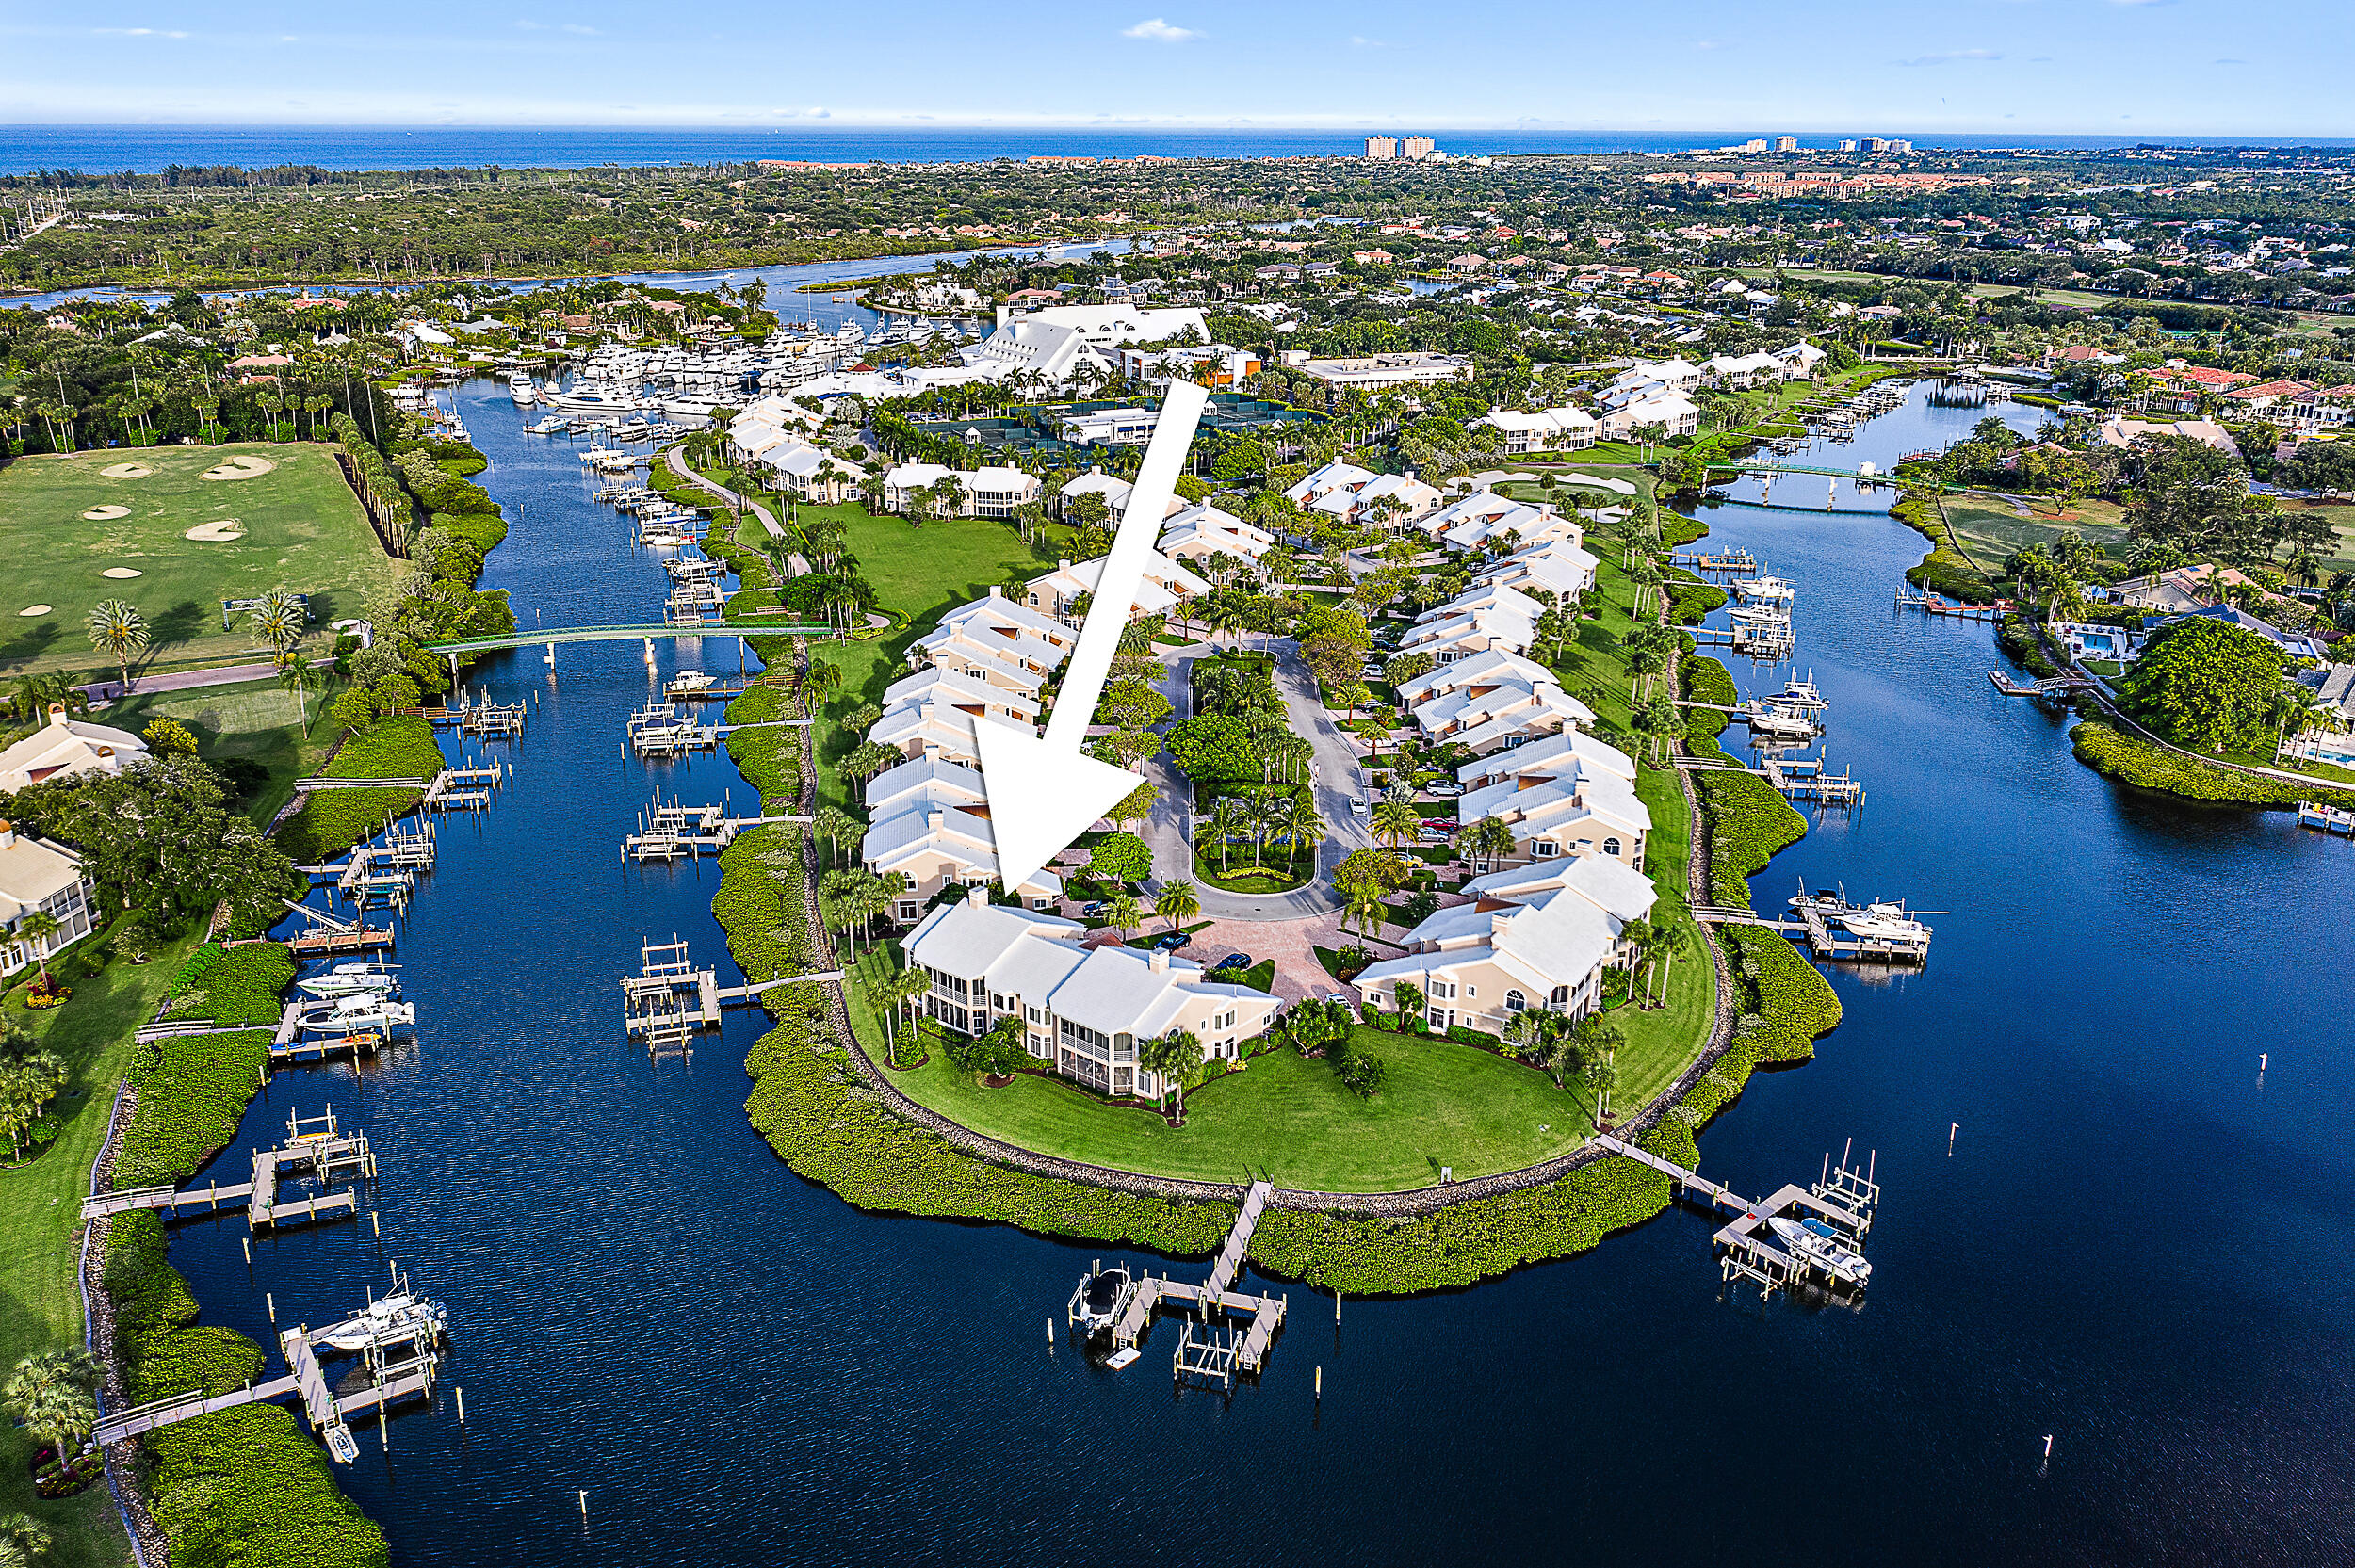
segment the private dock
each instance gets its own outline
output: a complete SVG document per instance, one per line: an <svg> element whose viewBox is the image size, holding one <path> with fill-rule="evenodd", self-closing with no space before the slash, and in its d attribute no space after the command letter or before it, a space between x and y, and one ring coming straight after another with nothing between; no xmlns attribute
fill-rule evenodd
<svg viewBox="0 0 2355 1568"><path fill-rule="evenodd" d="M728 816L725 803L687 807L674 800L665 805L658 793L650 806L641 813L638 832L625 835L620 847L624 861L664 861L724 851L741 832L765 825L805 824L815 820L807 816Z"/></svg>
<svg viewBox="0 0 2355 1568"><path fill-rule="evenodd" d="M282 898L283 905L314 922L311 928L284 939L297 958L314 958L364 952L392 946L394 938L390 929L366 928L363 922L347 922L311 907ZM303 868L315 874L325 867Z"/></svg>
<svg viewBox="0 0 2355 1568"><path fill-rule="evenodd" d="M386 1315L372 1302L368 1311L316 1330L300 1325L280 1332L278 1344L290 1371L282 1376L211 1397L201 1388L106 1415L92 1431L91 1441L102 1447L222 1410L293 1398L300 1402L310 1427L338 1463L351 1463L359 1450L349 1424L354 1416L374 1413L382 1419L397 1405L431 1395L442 1351L440 1330L419 1315ZM320 1363L319 1349L358 1339L366 1384L346 1395L334 1392ZM406 1280L396 1280L398 1292L407 1293Z"/></svg>
<svg viewBox="0 0 2355 1568"><path fill-rule="evenodd" d="M729 736L740 730L783 727L806 727L813 722L808 719L772 719L735 725L706 723L681 706L677 697L651 702L628 717L625 725L624 755L634 750L641 758L674 757L695 751L715 749Z"/></svg>
<svg viewBox="0 0 2355 1568"><path fill-rule="evenodd" d="M512 765L492 764L481 767L445 768L428 785L421 805L430 813L461 809L479 812L487 809L502 784L512 777Z"/></svg>
<svg viewBox="0 0 2355 1568"><path fill-rule="evenodd" d="M462 691L456 703L424 710L426 717L438 727L453 727L461 734L490 738L518 738L523 733L528 710L528 703L497 703L483 700L471 700Z"/></svg>
<svg viewBox="0 0 2355 1568"><path fill-rule="evenodd" d="M1925 590L1909 590L1901 580L1895 593L1895 607L1917 607L1929 614L1971 621L1997 622L2015 608L2010 601L1999 601L1992 605L1980 605L1947 600Z"/></svg>
<svg viewBox="0 0 2355 1568"><path fill-rule="evenodd" d="M1747 576L1757 575L1761 570L1760 564L1746 549L1719 553L1697 552L1672 552L1667 558L1667 565L1698 573Z"/></svg>
<svg viewBox="0 0 2355 1568"><path fill-rule="evenodd" d="M1737 619L1729 629L1698 627L1688 629L1697 645L1729 647L1754 659L1778 660L1790 657L1795 649L1795 632L1789 618L1761 612Z"/></svg>
<svg viewBox="0 0 2355 1568"><path fill-rule="evenodd" d="M667 943L642 942L641 973L621 978L625 1034L643 1039L652 1054L671 1050L691 1053L693 1037L702 1029L720 1027L724 1008L751 1005L766 990L793 983L842 979L840 971L782 977L735 987L721 987L716 969L695 967L684 940L675 938Z"/></svg>
<svg viewBox="0 0 2355 1568"><path fill-rule="evenodd" d="M1777 790L1790 800L1843 805L1860 804L1864 797L1864 787L1844 769L1841 775L1828 775L1825 758L1784 758L1767 754L1762 756L1760 771Z"/></svg>
<svg viewBox="0 0 2355 1568"><path fill-rule="evenodd" d="M2355 836L2355 812L2315 801L2300 800L2297 805L2298 821L2300 826L2341 835Z"/></svg>
<svg viewBox="0 0 2355 1568"><path fill-rule="evenodd" d="M2061 695L2083 690L2099 690L2099 683L2089 675L2067 673L2024 684L2015 681L2000 671L1990 671L1990 683L2005 696L2040 697Z"/></svg>
<svg viewBox="0 0 2355 1568"><path fill-rule="evenodd" d="M1596 1135L1595 1146L1629 1157L1670 1177L1678 1199L1709 1213L1733 1216L1713 1237L1712 1246L1725 1282L1746 1278L1758 1284L1766 1294L1805 1283L1843 1295L1861 1294L1862 1285L1841 1278L1817 1260L1795 1253L1782 1244L1769 1222L1775 1219L1817 1220L1838 1234L1860 1254L1879 1202L1879 1190L1868 1172L1854 1172L1843 1151L1843 1165L1835 1171L1827 1158L1822 1178L1805 1188L1789 1183L1760 1202L1745 1199L1729 1188L1605 1132Z"/></svg>
<svg viewBox="0 0 2355 1568"><path fill-rule="evenodd" d="M1273 1196L1272 1183L1253 1182L1205 1284L1198 1286L1140 1272L1132 1277L1113 1309L1112 1339L1115 1351L1133 1349L1162 1309L1188 1314L1173 1356L1173 1380L1220 1384L1230 1392L1238 1376L1258 1375L1289 1312L1287 1296L1259 1296L1234 1290L1257 1224ZM1091 1275L1083 1276L1065 1311L1068 1323L1079 1324Z"/></svg>
<svg viewBox="0 0 2355 1568"><path fill-rule="evenodd" d="M202 1188L144 1188L94 1195L83 1201L84 1220L141 1209L159 1210L175 1219L185 1210L216 1211L224 1206L244 1206L252 1231L357 1215L357 1192L349 1188L310 1198L282 1201L277 1190L287 1180L312 1179L323 1185L336 1174L349 1172L372 1180L378 1169L366 1133L340 1131L331 1106L321 1116L308 1118L289 1113L287 1140L283 1146L253 1151L249 1182L238 1184L209 1183Z"/></svg>

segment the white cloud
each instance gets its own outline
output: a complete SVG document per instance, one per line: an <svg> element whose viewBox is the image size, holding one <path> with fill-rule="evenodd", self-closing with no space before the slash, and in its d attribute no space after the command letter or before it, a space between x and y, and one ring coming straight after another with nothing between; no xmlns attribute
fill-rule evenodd
<svg viewBox="0 0 2355 1568"><path fill-rule="evenodd" d="M560 30L568 33L585 36L599 36L598 30L593 26L581 24L567 24L562 25Z"/></svg>
<svg viewBox="0 0 2355 1568"><path fill-rule="evenodd" d="M143 27L100 27L92 29L95 33L107 36L140 37L160 37L177 40L186 40L191 35L185 31L166 31Z"/></svg>
<svg viewBox="0 0 2355 1568"><path fill-rule="evenodd" d="M1351 46L1364 48L1377 48L1386 47L1385 41L1353 34L1349 40Z"/></svg>
<svg viewBox="0 0 2355 1568"><path fill-rule="evenodd" d="M1934 66L1958 62L1983 62L1999 60L2004 57L2000 53L1982 49L1971 49L1930 54L1896 61L1900 66L1916 67Z"/></svg>
<svg viewBox="0 0 2355 1568"><path fill-rule="evenodd" d="M1164 43L1180 43L1201 36L1194 30L1172 25L1163 19L1157 17L1143 21L1129 28L1121 30L1123 37Z"/></svg>

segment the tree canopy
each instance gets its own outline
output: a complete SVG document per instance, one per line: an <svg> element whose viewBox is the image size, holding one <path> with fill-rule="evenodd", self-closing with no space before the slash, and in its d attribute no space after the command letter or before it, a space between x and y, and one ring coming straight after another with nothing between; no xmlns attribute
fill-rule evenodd
<svg viewBox="0 0 2355 1568"><path fill-rule="evenodd" d="M2252 631L2214 618L2186 616L2161 627L2122 681L2123 692L2136 718L2177 743L2197 750L2251 750L2261 745L2287 661L2271 641Z"/></svg>

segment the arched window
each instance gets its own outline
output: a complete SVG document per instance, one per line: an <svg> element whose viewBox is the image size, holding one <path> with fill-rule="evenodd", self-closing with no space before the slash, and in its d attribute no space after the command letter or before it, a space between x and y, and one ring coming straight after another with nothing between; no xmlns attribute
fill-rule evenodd
<svg viewBox="0 0 2355 1568"><path fill-rule="evenodd" d="M1607 856L1617 858L1621 853L1621 842L1616 838L1608 838L1603 841L1602 848L1602 853Z"/></svg>
<svg viewBox="0 0 2355 1568"><path fill-rule="evenodd" d="M1518 1013L1525 1010L1527 1003L1522 993L1517 989L1508 991L1504 999L1505 1010L1511 1013Z"/></svg>

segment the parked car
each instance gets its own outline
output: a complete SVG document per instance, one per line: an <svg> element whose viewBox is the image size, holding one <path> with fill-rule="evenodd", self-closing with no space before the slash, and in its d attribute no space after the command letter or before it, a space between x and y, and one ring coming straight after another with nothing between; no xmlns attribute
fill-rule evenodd
<svg viewBox="0 0 2355 1568"><path fill-rule="evenodd" d="M1350 809L1353 816L1360 818L1370 818L1371 812L1369 803L1361 799L1352 800Z"/></svg>
<svg viewBox="0 0 2355 1568"><path fill-rule="evenodd" d="M1460 784L1435 784L1427 787L1426 793L1436 799L1452 799L1460 798L1465 792Z"/></svg>
<svg viewBox="0 0 2355 1568"><path fill-rule="evenodd" d="M1080 913L1083 918L1096 918L1104 916L1109 911L1109 902L1102 900L1096 900L1082 904Z"/></svg>
<svg viewBox="0 0 2355 1568"><path fill-rule="evenodd" d="M1238 952L1227 954L1212 966L1213 973L1238 969L1249 969L1254 962L1248 954Z"/></svg>
<svg viewBox="0 0 2355 1568"><path fill-rule="evenodd" d="M1167 952L1173 952L1188 945L1192 938L1185 932L1180 930L1164 932L1152 938L1147 946L1151 948Z"/></svg>

